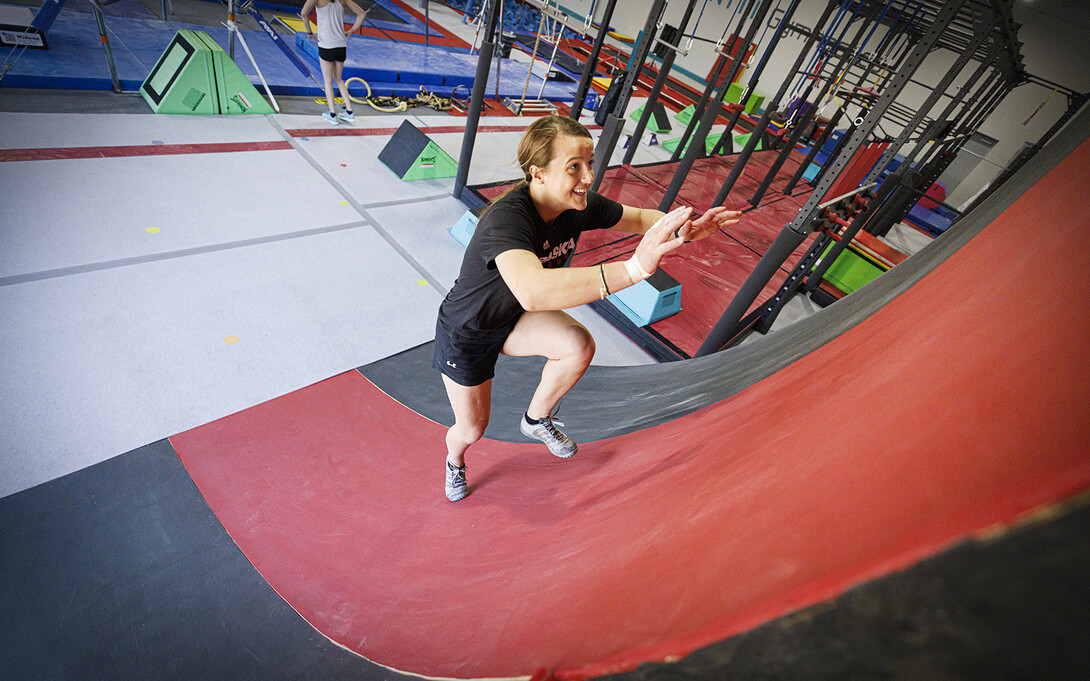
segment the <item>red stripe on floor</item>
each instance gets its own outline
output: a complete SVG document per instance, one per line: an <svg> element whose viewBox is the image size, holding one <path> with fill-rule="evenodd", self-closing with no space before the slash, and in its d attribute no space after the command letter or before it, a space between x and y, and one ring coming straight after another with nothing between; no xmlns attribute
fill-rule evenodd
<svg viewBox="0 0 1090 681"><path fill-rule="evenodd" d="M290 136L299 138L306 137L372 136L396 134L397 128L365 128L343 127L331 127L329 128L317 128L287 129L286 131ZM530 124L528 121L525 125L479 125L476 132L480 133L523 132ZM417 127L420 131L426 134L461 133L465 130L465 125L456 125L452 126L435 126ZM602 126L590 125L587 130L600 130Z"/></svg>
<svg viewBox="0 0 1090 681"><path fill-rule="evenodd" d="M0 162L106 158L209 153L285 150L292 148L289 141L247 142L186 144L138 145L12 149L0 149ZM286 131L291 137L392 136L398 128L356 128L347 126L338 128L292 129ZM527 125L497 126L482 125L478 127L478 133L511 132L523 132ZM420 127L425 134L462 133L465 125ZM588 126L591 131L601 126Z"/></svg>
<svg viewBox="0 0 1090 681"><path fill-rule="evenodd" d="M331 639L379 663L424 675L455 677L514 676L551 668L560 679L583 679L686 653L920 560L968 536L1090 487L1090 361L1090 316L1071 303L1090 269L1089 218L1071 198L1090 195L1090 141L930 274L860 324L777 373L726 400L654 428L583 445L574 460L555 460L539 445L480 441L468 454L471 496L452 505L442 495L445 430L391 400L353 371L170 439L214 512L259 572L300 614ZM1031 225L1049 225L1047 232L1026 238Z"/></svg>
<svg viewBox="0 0 1090 681"><path fill-rule="evenodd" d="M291 144L286 141L263 141L257 142L208 143L194 144L133 145L26 149L12 149L0 150L0 162L129 157L233 152L282 150L291 149Z"/></svg>

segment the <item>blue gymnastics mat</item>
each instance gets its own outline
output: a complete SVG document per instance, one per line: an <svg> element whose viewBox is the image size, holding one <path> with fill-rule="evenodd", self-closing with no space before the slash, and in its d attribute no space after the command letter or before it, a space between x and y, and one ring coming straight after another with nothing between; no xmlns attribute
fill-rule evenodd
<svg viewBox="0 0 1090 681"><path fill-rule="evenodd" d="M364 3L368 16L363 25L383 30L388 30L421 35L425 34L425 23L414 16L396 3L377 1L372 5ZM255 0L254 7L263 10L269 10L286 14L297 15L305 0L286 0L279 2L272 0ZM427 27L427 35L432 36L442 37L446 35L437 29L435 23L431 22ZM219 0L205 0L211 2L219 3Z"/></svg>
<svg viewBox="0 0 1090 681"><path fill-rule="evenodd" d="M417 43L398 42L353 36L349 39L347 60L344 69L344 78L358 77L367 81L374 95L385 96L395 95L410 96L418 93L421 86L445 96L458 86L471 90L475 76L478 58L474 55L442 49L430 48ZM499 67L499 97L521 97L530 63L503 58ZM548 100L568 102L573 101L576 82L548 82L543 96ZM316 40L306 40L300 32L296 37L296 50L304 53L315 69L319 69ZM485 96L494 96L496 92L497 67L494 59ZM541 78L535 74L531 76L528 97L535 97L541 86Z"/></svg>
<svg viewBox="0 0 1090 681"><path fill-rule="evenodd" d="M49 31L50 50L26 50L18 54L15 65L0 82L0 86L33 88L111 90L110 72L93 13L61 10ZM230 34L225 27L200 25L124 16L107 16L105 20L113 59L122 89L136 92L178 30L187 29L206 32L223 48L227 49ZM316 84L297 70L275 44L262 32L242 31L246 41L274 94L307 94L321 91ZM241 44L236 43L235 58L242 72L260 88L260 81ZM315 76L320 78L320 71L315 67Z"/></svg>
<svg viewBox="0 0 1090 681"><path fill-rule="evenodd" d="M350 36L345 77L356 76L368 81L374 95L416 95L422 86L441 96L449 96L456 86L471 88L476 69L477 57L436 46ZM50 30L50 50L24 50L0 83L0 87L111 90L110 73L94 17L91 13L62 10ZM205 32L226 50L230 36L227 28L122 16L107 16L105 22L116 69L123 89L136 92L177 31L185 28ZM260 31L240 31L274 94L323 96L322 86L301 73L267 35ZM499 96L521 97L528 64L503 58L500 68ZM321 76L314 42L303 41L299 33L295 45L287 35L285 41L320 83ZM553 101L573 101L575 83L547 83L544 96ZM236 40L235 61L246 76L261 90L260 80L243 47ZM493 62L486 95L496 94L496 66ZM536 96L542 80L533 74L528 91Z"/></svg>

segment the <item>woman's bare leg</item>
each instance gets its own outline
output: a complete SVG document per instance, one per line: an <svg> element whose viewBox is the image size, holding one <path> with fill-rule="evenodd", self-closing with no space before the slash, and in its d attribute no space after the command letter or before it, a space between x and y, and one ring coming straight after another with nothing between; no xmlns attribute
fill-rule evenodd
<svg viewBox="0 0 1090 681"><path fill-rule="evenodd" d="M545 356L547 360L538 385L526 414L531 418L538 419L548 416L557 403L578 381L585 372L594 356L595 346L593 338L587 329L562 311L542 311L538 312L525 312L509 336L503 348L503 354L518 356Z"/></svg>
<svg viewBox="0 0 1090 681"><path fill-rule="evenodd" d="M349 97L346 84L343 78L343 74L344 62L335 62L334 79L337 85L344 103L346 111L352 112L353 110L352 103Z"/></svg>
<svg viewBox="0 0 1090 681"><path fill-rule="evenodd" d="M491 380L477 386L470 387L462 386L443 374L443 379L447 394L455 416L455 423L446 434L447 461L458 468L465 464L464 455L469 446L481 439L489 421L491 400Z"/></svg>
<svg viewBox="0 0 1090 681"><path fill-rule="evenodd" d="M335 70L335 63L323 59L319 59L322 72L326 97L330 113L336 116L335 100L333 86L333 81Z"/></svg>

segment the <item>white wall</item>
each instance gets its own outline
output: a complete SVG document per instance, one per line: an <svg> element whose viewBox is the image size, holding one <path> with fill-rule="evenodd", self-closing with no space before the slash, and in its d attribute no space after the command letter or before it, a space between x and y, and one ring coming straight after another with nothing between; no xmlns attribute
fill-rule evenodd
<svg viewBox="0 0 1090 681"><path fill-rule="evenodd" d="M1023 25L1018 30L1026 72L1080 92L1090 92L1090 8L1086 0L1074 0L1070 7L1064 7L1062 0L1017 0L1014 10L1015 20ZM974 193L997 175L1005 164L1028 142L1035 142L1061 117L1068 102L1057 92L1028 123L1024 123L1050 94L1051 89L1034 84L1026 84L1015 89L981 127L980 131L1000 141L951 198L951 202L956 204Z"/></svg>

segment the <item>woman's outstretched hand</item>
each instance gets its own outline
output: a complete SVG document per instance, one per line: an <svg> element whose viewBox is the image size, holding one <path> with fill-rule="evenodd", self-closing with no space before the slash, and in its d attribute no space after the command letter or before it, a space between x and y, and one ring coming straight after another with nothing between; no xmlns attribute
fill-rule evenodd
<svg viewBox="0 0 1090 681"><path fill-rule="evenodd" d="M674 232L674 236L686 242L700 240L720 230L738 223L743 212L728 210L721 205L710 209L695 221L688 221Z"/></svg>
<svg viewBox="0 0 1090 681"><path fill-rule="evenodd" d="M692 207L682 206L663 216L647 231L636 250L634 257L642 270L646 273L653 273L658 267L662 257L685 243L702 239L720 230L738 223L742 212L729 210L721 206L711 208L696 220L688 220L692 212Z"/></svg>
<svg viewBox="0 0 1090 681"><path fill-rule="evenodd" d="M693 224L688 219L692 211L691 207L682 206L666 214L652 225L644 235L637 247L634 257L642 270L649 274L655 271L664 255L684 244L684 239L674 235L680 230L684 232L685 226Z"/></svg>

